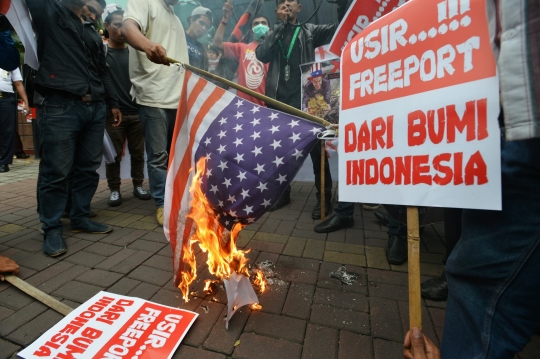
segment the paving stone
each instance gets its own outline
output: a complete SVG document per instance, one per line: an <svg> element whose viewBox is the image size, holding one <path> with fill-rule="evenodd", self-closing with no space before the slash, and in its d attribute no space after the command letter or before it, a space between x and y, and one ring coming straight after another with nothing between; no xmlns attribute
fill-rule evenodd
<svg viewBox="0 0 540 359"><path fill-rule="evenodd" d="M101 240L102 243L107 243L122 246L126 246L146 234L146 231L140 230L136 230L129 228L123 228L113 231L111 234ZM117 218L126 214L122 214L121 213Z"/></svg>
<svg viewBox="0 0 540 359"><path fill-rule="evenodd" d="M161 286L165 285L172 277L172 271L165 271L158 269L153 268L144 266L139 266L128 275L128 277L134 279L149 283L156 285Z"/></svg>
<svg viewBox="0 0 540 359"><path fill-rule="evenodd" d="M292 283L289 288L288 294L283 308L282 314L292 317L307 320L310 315L311 305L313 301L313 294L315 290L315 286L302 283Z"/></svg>
<svg viewBox="0 0 540 359"><path fill-rule="evenodd" d="M152 298L160 288L160 287L155 285L143 282L140 283L140 284L131 291L129 292L129 296L131 296L138 297L143 299L150 300L151 296Z"/></svg>
<svg viewBox="0 0 540 359"><path fill-rule="evenodd" d="M444 269L444 265L440 264L424 263L420 262L420 270L422 274L423 275L427 276L436 277L440 276Z"/></svg>
<svg viewBox="0 0 540 359"><path fill-rule="evenodd" d="M225 325L225 321L221 320L221 314L225 306L224 304L208 301L202 301L200 305L194 311L200 314L199 315L192 327L185 337L183 341L184 344L200 347L207 338L214 325ZM208 314L201 306L206 306L208 310Z"/></svg>
<svg viewBox="0 0 540 359"><path fill-rule="evenodd" d="M430 316L434 326L437 327L444 327L445 314L445 310L436 308L428 308Z"/></svg>
<svg viewBox="0 0 540 359"><path fill-rule="evenodd" d="M367 270L368 280L369 282L382 283L401 286L408 286L408 275L404 273L399 273L391 271L368 268Z"/></svg>
<svg viewBox="0 0 540 359"><path fill-rule="evenodd" d="M181 345L174 355L173 354L172 359L227 359L224 355L217 353L196 348L191 347L186 345Z"/></svg>
<svg viewBox="0 0 540 359"><path fill-rule="evenodd" d="M395 341L403 340L404 336L400 326L395 324L400 321L400 315L396 301L381 298L371 297L370 299L372 336Z"/></svg>
<svg viewBox="0 0 540 359"><path fill-rule="evenodd" d="M253 311L249 317L244 331L277 338L281 338L300 343L303 343L305 328L307 323L303 320L282 316L257 311Z"/></svg>
<svg viewBox="0 0 540 359"><path fill-rule="evenodd" d="M318 304L313 304L311 313L310 322L338 329L343 329L362 334L370 335L370 331L369 314L366 313L349 310Z"/></svg>
<svg viewBox="0 0 540 359"><path fill-rule="evenodd" d="M382 248L374 247L370 247L366 246L365 251L367 259L367 263L368 267L373 268L384 269L389 270L391 269L386 257L386 250Z"/></svg>
<svg viewBox="0 0 540 359"><path fill-rule="evenodd" d="M351 244L345 243L327 242L326 245L325 249L329 251L345 253L352 253L357 254L364 255L364 246L362 245Z"/></svg>
<svg viewBox="0 0 540 359"><path fill-rule="evenodd" d="M275 233L278 234L289 236L291 235L295 227L296 223L295 221L281 221L280 225L276 228Z"/></svg>
<svg viewBox="0 0 540 359"><path fill-rule="evenodd" d="M169 244L159 242L144 240L140 238L139 238L128 246L127 248L152 252L153 253L155 253L162 249L165 246Z"/></svg>
<svg viewBox="0 0 540 359"><path fill-rule="evenodd" d="M8 358L12 355L17 352L21 349L21 347L17 345L7 341L0 338L0 359L6 359Z"/></svg>
<svg viewBox="0 0 540 359"><path fill-rule="evenodd" d="M363 255L354 254L350 253L344 253L329 251L324 251L324 261L338 263L347 265L347 264L359 266L366 266L366 257Z"/></svg>
<svg viewBox="0 0 540 359"><path fill-rule="evenodd" d="M263 252L259 253L259 254L254 262L254 263L258 263L266 261L270 261L273 263L279 262L278 261L278 257L279 259L280 255L273 253Z"/></svg>
<svg viewBox="0 0 540 359"><path fill-rule="evenodd" d="M34 301L34 302L14 313L10 316L0 322L0 335L5 338L6 336L42 313L48 308L40 302Z"/></svg>
<svg viewBox="0 0 540 359"><path fill-rule="evenodd" d="M63 317L62 315L54 311L49 309L21 327L15 331L10 334L7 339L16 343L23 346L27 346L62 319Z"/></svg>
<svg viewBox="0 0 540 359"><path fill-rule="evenodd" d="M0 292L0 305L9 308L13 310L19 310L25 307L33 302L34 300L33 298L25 293L14 287L11 286L6 289Z"/></svg>
<svg viewBox="0 0 540 359"><path fill-rule="evenodd" d="M77 281L101 287L107 287L112 286L116 282L122 278L122 274L114 273L97 269L93 269L85 272L76 279Z"/></svg>
<svg viewBox="0 0 540 359"><path fill-rule="evenodd" d="M108 292L110 292L121 295L126 295L141 283L140 281L139 281L124 277L114 284L114 285L107 289Z"/></svg>
<svg viewBox="0 0 540 359"><path fill-rule="evenodd" d="M166 238L165 234L163 233L148 232L141 237L139 238L146 240L147 240L169 244L168 240ZM152 218L155 222L155 216L152 216Z"/></svg>
<svg viewBox="0 0 540 359"><path fill-rule="evenodd" d="M408 288L406 287L392 285L381 283L369 282L369 295L372 297L380 297L390 299L397 301L408 301Z"/></svg>
<svg viewBox="0 0 540 359"><path fill-rule="evenodd" d="M15 311L6 307L2 306L0 306L0 322L6 318L10 316L15 313Z"/></svg>
<svg viewBox="0 0 540 359"><path fill-rule="evenodd" d="M536 335L535 336L534 335L529 343L519 355L520 359L536 359L540 358L540 337Z"/></svg>
<svg viewBox="0 0 540 359"><path fill-rule="evenodd" d="M58 297L72 300L79 303L82 303L89 299L104 288L75 281L72 281L67 283L52 293L52 295Z"/></svg>
<svg viewBox="0 0 540 359"><path fill-rule="evenodd" d="M422 307L422 329L423 333L429 337L436 345L439 345L439 341L427 307ZM409 320L409 303L401 301L397 302L401 318L402 328L404 335L408 332L410 327Z"/></svg>
<svg viewBox="0 0 540 359"><path fill-rule="evenodd" d="M43 239L41 235L40 236L39 240L37 239L30 239L20 243L15 246L17 248L30 252L34 252L34 253L42 250L43 243Z"/></svg>
<svg viewBox="0 0 540 359"><path fill-rule="evenodd" d="M212 329L208 337L204 343L203 348L229 355L233 353L234 345L240 336L243 330L251 312L248 308L244 306L236 311L234 315L229 322L228 330L225 326L224 322L220 323L219 318L216 324ZM225 318L227 315L227 307L225 306L221 314L220 318Z"/></svg>
<svg viewBox="0 0 540 359"><path fill-rule="evenodd" d="M283 255L290 256L301 257L305 247L307 241L308 240L304 238L300 238L290 237L282 253Z"/></svg>
<svg viewBox="0 0 540 359"><path fill-rule="evenodd" d="M334 329L319 326L312 324L308 324L302 355L302 359L335 359L337 350L338 340L338 331Z"/></svg>
<svg viewBox="0 0 540 359"><path fill-rule="evenodd" d="M109 270L123 261L128 259L138 252L136 250L124 248L97 265L96 264L96 268L105 270Z"/></svg>
<svg viewBox="0 0 540 359"><path fill-rule="evenodd" d="M299 282L309 284L315 284L317 280L317 272L308 270L290 268L282 267L276 267L275 272L279 278L287 282Z"/></svg>
<svg viewBox="0 0 540 359"><path fill-rule="evenodd" d="M107 257L111 256L116 253L122 249L122 247L114 245L98 242L99 243L94 243L86 248L85 251L95 254Z"/></svg>
<svg viewBox="0 0 540 359"><path fill-rule="evenodd" d="M349 309L357 311L369 312L369 308L367 298L365 295L356 293L349 293L341 291L321 288L317 288L314 299L315 304L316 303L338 307L338 308Z"/></svg>
<svg viewBox="0 0 540 359"><path fill-rule="evenodd" d="M289 236L287 235L278 234L272 233L256 232L252 239L253 240L267 242L271 242L284 244L288 242Z"/></svg>
<svg viewBox="0 0 540 359"><path fill-rule="evenodd" d="M106 259L106 257L85 251L80 251L66 258L65 260L72 263L82 265L88 267L93 267L99 263Z"/></svg>
<svg viewBox="0 0 540 359"><path fill-rule="evenodd" d="M320 265L320 261L315 259L302 258L298 258L289 256L281 255L275 266L308 270L313 271L318 271Z"/></svg>
<svg viewBox="0 0 540 359"><path fill-rule="evenodd" d="M317 240L324 241L326 240L326 233L315 233L313 229L307 230L294 229L292 235L293 237L297 237Z"/></svg>
<svg viewBox="0 0 540 359"><path fill-rule="evenodd" d="M121 273L126 274L136 268L140 265L152 255L152 252L142 251L137 251L127 258L121 261L117 264L113 266L109 269L112 271Z"/></svg>
<svg viewBox="0 0 540 359"><path fill-rule="evenodd" d="M173 291L171 290L167 290L162 288L158 290L158 291L150 300L157 303L173 307L179 307L183 303L182 294L180 290Z"/></svg>
<svg viewBox="0 0 540 359"><path fill-rule="evenodd" d="M244 228L241 232L240 230L239 236L236 243L238 248L244 248L250 241L256 232L257 231L248 230Z"/></svg>
<svg viewBox="0 0 540 359"><path fill-rule="evenodd" d="M312 239L308 239L306 243L306 244L302 257L309 258L317 259L318 260L322 260L325 252L325 244L326 242L319 240Z"/></svg>
<svg viewBox="0 0 540 359"><path fill-rule="evenodd" d="M332 232L327 234L327 242L334 242L345 243L346 239L346 230L345 232L341 231L336 231L338 232Z"/></svg>
<svg viewBox="0 0 540 359"><path fill-rule="evenodd" d="M143 265L154 268L166 271L172 271L173 269L173 264L171 258L163 256L158 255L154 255L144 262Z"/></svg>
<svg viewBox="0 0 540 359"><path fill-rule="evenodd" d="M373 359L372 339L370 337L342 330L341 332L340 330L338 359Z"/></svg>
<svg viewBox="0 0 540 359"><path fill-rule="evenodd" d="M403 344L398 342L387 341L382 339L373 339L374 353L374 359L379 359L400 358L403 356Z"/></svg>
<svg viewBox="0 0 540 359"><path fill-rule="evenodd" d="M253 250L268 252L274 253L281 254L285 245L286 244L271 242L266 242L255 240L251 240L249 243L249 247Z"/></svg>
<svg viewBox="0 0 540 359"><path fill-rule="evenodd" d="M286 359L299 359L301 354L302 348L301 344L294 343L281 339L276 339L249 333L243 333L240 338L240 344L235 349L233 356L236 359Z"/></svg>
<svg viewBox="0 0 540 359"><path fill-rule="evenodd" d="M266 290L259 298L259 303L262 307L262 311L267 313L280 314L282 311L284 304L289 288L289 283L285 282L283 285L277 284L271 286L267 286Z"/></svg>
<svg viewBox="0 0 540 359"><path fill-rule="evenodd" d="M89 268L78 265L72 265L65 262L63 262L45 270L45 272L49 272L45 275L41 276L44 272L39 273L29 278L28 282L44 292L49 294L80 275L84 272L89 270ZM66 267L68 268L60 272L58 270Z"/></svg>

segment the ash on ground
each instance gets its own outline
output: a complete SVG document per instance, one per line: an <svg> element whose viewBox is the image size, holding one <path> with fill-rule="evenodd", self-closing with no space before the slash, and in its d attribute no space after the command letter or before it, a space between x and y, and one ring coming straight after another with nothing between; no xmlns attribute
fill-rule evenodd
<svg viewBox="0 0 540 359"><path fill-rule="evenodd" d="M331 272L330 273L330 277L339 279L341 282L347 285L351 285L355 282L358 277L358 275L353 273L348 273L345 266L340 266L337 271Z"/></svg>
<svg viewBox="0 0 540 359"><path fill-rule="evenodd" d="M266 282L267 287L275 287L279 288L287 285L287 282L283 281L284 280L279 279L277 274L274 270L275 267L273 262L269 260L264 261L260 262L253 265L250 270L250 279L254 286L254 287L259 288L257 281L257 273L260 272L262 273Z"/></svg>

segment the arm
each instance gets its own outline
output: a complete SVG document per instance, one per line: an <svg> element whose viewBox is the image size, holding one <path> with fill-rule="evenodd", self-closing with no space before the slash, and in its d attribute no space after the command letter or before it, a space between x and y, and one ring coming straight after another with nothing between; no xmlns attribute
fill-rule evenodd
<svg viewBox="0 0 540 359"><path fill-rule="evenodd" d="M213 41L213 46L223 51L223 42L224 34L226 27L228 21L231 15L233 10L233 6L227 2L225 2L222 9L222 19L216 31Z"/></svg>
<svg viewBox="0 0 540 359"><path fill-rule="evenodd" d="M23 100L24 104L24 109L27 113L30 111L28 99L22 81L14 81L13 84L20 98Z"/></svg>
<svg viewBox="0 0 540 359"><path fill-rule="evenodd" d="M124 21L121 30L124 37L129 45L139 51L145 52L148 59L157 64L171 65L167 59L167 55L166 51L162 46L151 41L143 35L137 22L129 18Z"/></svg>
<svg viewBox="0 0 540 359"><path fill-rule="evenodd" d="M109 108L110 108L114 118L115 122L113 126L118 126L122 120L122 116L119 110L118 96L113 86L108 73L105 55L104 47L100 47L100 51L98 59L98 73L101 80L103 84L105 91L105 99Z"/></svg>

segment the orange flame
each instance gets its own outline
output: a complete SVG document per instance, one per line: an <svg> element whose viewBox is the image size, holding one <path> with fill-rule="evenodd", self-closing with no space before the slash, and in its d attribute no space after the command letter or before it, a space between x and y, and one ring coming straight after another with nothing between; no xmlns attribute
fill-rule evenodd
<svg viewBox="0 0 540 359"><path fill-rule="evenodd" d="M262 306L256 303L254 303L251 305L251 309L254 310L261 310L262 308Z"/></svg>
<svg viewBox="0 0 540 359"><path fill-rule="evenodd" d="M196 278L196 263L194 246L197 242L202 251L208 254L207 264L210 273L221 279L230 277L233 272L249 276L248 269L246 265L248 260L244 255L250 251L239 250L236 246L238 234L245 225L238 222L233 227L231 231L227 230L219 221L217 216L205 196L201 188L201 178L205 172L206 158L202 157L197 163L195 172L190 188L192 199L190 212L186 217L194 222L194 233L190 239L188 246L184 246L182 260L185 264L179 289L182 291L184 300L188 301L189 286Z"/></svg>
<svg viewBox="0 0 540 359"><path fill-rule="evenodd" d="M254 285L258 287L261 293L264 293L266 286L266 280L265 276L263 272L259 270L257 270L256 277L253 282Z"/></svg>

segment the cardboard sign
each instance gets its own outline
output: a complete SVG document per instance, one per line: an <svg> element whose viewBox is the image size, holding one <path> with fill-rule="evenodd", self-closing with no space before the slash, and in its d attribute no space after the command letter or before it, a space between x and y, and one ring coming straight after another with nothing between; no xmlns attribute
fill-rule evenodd
<svg viewBox="0 0 540 359"><path fill-rule="evenodd" d="M301 78L302 110L307 113L311 114L334 124L339 123L340 77L340 62L339 58L336 59L299 65L302 73Z"/></svg>
<svg viewBox="0 0 540 359"><path fill-rule="evenodd" d="M497 120L499 112L499 91L495 60L492 52L486 16L485 0L450 0L444 1L412 0L370 25L347 45L342 55L342 94L340 122L339 197L359 202L501 210L500 180L500 133Z"/></svg>
<svg viewBox="0 0 540 359"><path fill-rule="evenodd" d="M353 38L367 27L371 23L405 3L405 0L354 0L336 31L328 49L333 54L340 56L345 47Z"/></svg>
<svg viewBox="0 0 540 359"><path fill-rule="evenodd" d="M102 291L81 305L25 349L17 354L25 359L34 358L125 358L136 359L171 358L174 352L198 315L197 313L150 302L137 298L118 295Z"/></svg>

